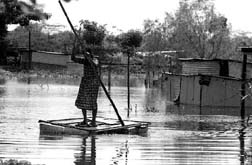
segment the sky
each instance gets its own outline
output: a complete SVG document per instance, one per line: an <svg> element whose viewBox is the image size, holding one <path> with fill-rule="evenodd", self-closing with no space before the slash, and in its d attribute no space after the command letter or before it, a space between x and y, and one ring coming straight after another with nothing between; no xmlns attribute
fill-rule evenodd
<svg viewBox="0 0 252 165"><path fill-rule="evenodd" d="M174 13L179 5L179 0L72 0L70 3L62 2L68 14L74 25L78 25L80 20L85 19L98 22L100 24L107 24L107 29L110 31L121 31L125 32L131 29L143 29L143 21L146 19L158 19L162 22L165 16L165 12ZM215 0L216 11L221 14L228 18L228 22L231 23L233 31L241 31L252 32L252 22L248 21L251 19L252 11L252 0ZM53 24L62 24L66 26L66 29L70 29L66 19L63 13L57 0L37 0L37 3L44 5L44 11L52 14L52 17L46 23Z"/></svg>

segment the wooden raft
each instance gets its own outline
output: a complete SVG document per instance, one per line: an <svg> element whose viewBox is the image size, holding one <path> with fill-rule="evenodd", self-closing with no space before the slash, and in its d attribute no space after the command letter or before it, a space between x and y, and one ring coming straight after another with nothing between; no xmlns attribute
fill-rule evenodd
<svg viewBox="0 0 252 165"><path fill-rule="evenodd" d="M121 134L143 134L147 133L149 123L145 122L134 121L128 120L124 120L124 126L122 126L118 120L110 118L97 117L96 121L97 127L85 127L75 126L82 121L83 121L83 118L59 119L61 120L49 120L47 121L39 120L40 128L40 134L57 134L76 135L82 135L103 134L112 134L116 133ZM89 123L92 119L88 119Z"/></svg>

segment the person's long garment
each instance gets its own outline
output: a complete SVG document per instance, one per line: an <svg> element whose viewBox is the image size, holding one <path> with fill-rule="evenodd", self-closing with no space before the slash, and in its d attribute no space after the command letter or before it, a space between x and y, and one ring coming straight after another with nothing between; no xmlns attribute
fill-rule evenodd
<svg viewBox="0 0 252 165"><path fill-rule="evenodd" d="M99 86L100 85L99 82L97 67L95 66L91 66L91 64L86 60L84 60L84 70L83 77L82 77L80 85L79 90L75 104L77 108L81 109L90 110L96 110L97 108L97 101Z"/></svg>

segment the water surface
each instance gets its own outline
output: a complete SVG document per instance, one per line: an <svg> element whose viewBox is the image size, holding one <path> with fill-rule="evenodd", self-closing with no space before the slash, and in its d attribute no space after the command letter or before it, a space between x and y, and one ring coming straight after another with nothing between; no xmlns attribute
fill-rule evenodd
<svg viewBox="0 0 252 165"><path fill-rule="evenodd" d="M112 97L123 119L129 119L152 122L148 132L146 136L130 135L100 135L87 137L75 136L48 136L40 134L38 120L60 119L64 118L81 117L81 112L73 105L78 91L78 86L56 83L51 83L43 81L27 81L14 79L0 82L0 159L5 160L13 159L22 160L27 160L34 164L41 164L52 165L59 164L63 165L80 164L115 165L120 164L127 165L144 164L142 165L173 164L214 164L218 165L235 164L251 164L251 146L252 128L249 124L240 122L239 108L202 108L190 106L182 106L178 107L166 100L164 93L158 89L147 89L141 86L131 88L131 106L130 117L127 118L127 87L111 87L111 93ZM108 117L116 117L113 109L102 91L100 90L98 101L99 109L98 115Z"/></svg>

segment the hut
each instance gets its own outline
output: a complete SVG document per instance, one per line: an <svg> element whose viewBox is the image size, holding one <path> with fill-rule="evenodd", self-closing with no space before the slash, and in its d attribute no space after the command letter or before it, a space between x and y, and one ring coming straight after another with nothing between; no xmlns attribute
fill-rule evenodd
<svg viewBox="0 0 252 165"><path fill-rule="evenodd" d="M212 60L202 59L180 59L181 65L181 73L179 74L164 73L162 76L162 84L161 86L167 95L167 98L171 101L175 101L175 103L185 104L189 104L203 106L218 106L233 107L240 106L240 99L241 101L240 90L242 81L241 80L241 73L242 63L238 61L232 60L226 60L216 59ZM248 62L247 69L247 78L252 78L252 64ZM252 107L252 100L248 99L245 106ZM247 93L251 92L247 87Z"/></svg>

